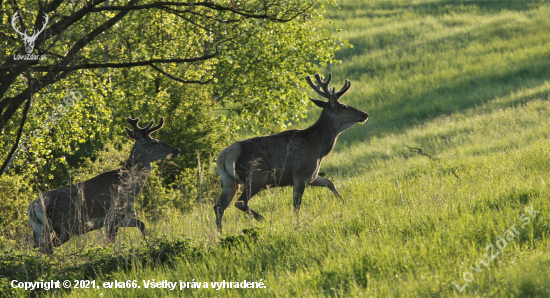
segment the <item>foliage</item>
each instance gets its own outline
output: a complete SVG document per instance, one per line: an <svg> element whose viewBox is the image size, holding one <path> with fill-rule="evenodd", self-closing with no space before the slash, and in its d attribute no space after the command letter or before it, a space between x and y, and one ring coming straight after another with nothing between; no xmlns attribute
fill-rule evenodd
<svg viewBox="0 0 550 298"><path fill-rule="evenodd" d="M213 3L199 2L183 6L175 2L139 3L152 6L146 9L132 6L134 2L112 1L102 7L105 1L54 3L41 7L38 2L5 3L1 8L2 42L0 74L2 78L0 109L1 158L5 159L15 143L22 112L16 109L26 101L28 80L23 74L29 68L34 79L32 106L23 129L31 147L18 153L12 165L13 173L32 179L40 190L62 186L69 178L66 174L70 169L79 168L87 157L94 160L107 143L116 142L117 147L125 139L117 138L126 124L125 118L132 115L146 121L165 115L168 125L157 134L158 138L182 149L182 158L174 161L177 165L169 169L165 184L173 183L179 170L197 166L195 157L198 151L204 156L215 154L237 129L267 126L279 130L289 122L303 116L305 111L305 96L296 87L304 85L303 77L316 71L316 64L334 62L333 54L342 42L329 37L328 31L315 30L322 16L312 7L315 1L297 1L292 6L281 0L258 1L252 0L236 2L225 0ZM17 62L11 55L24 49L9 24L16 9L20 11L20 27L33 18L41 25L44 11L50 15L47 28L35 44L35 51L48 56L45 60ZM63 97L72 91L80 93L82 98L52 125L51 117L63 108ZM45 123L49 126L43 135L33 133Z"/></svg>
<svg viewBox="0 0 550 298"><path fill-rule="evenodd" d="M3 200L0 206L0 249L6 245L16 245L16 239L23 235L27 234L27 221L26 208L29 202L33 200L31 188L18 177L4 177L0 179L0 193L4 199L5 197L16 198L12 200Z"/></svg>

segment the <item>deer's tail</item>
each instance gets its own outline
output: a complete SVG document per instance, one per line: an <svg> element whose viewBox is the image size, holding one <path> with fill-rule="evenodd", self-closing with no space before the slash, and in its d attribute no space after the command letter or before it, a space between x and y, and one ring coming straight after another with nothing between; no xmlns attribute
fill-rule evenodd
<svg viewBox="0 0 550 298"><path fill-rule="evenodd" d="M239 177L236 171L236 165L241 152L240 144L238 142L231 145L220 152L216 161L219 174L220 174L222 181L229 179L231 180L235 179L240 181Z"/></svg>
<svg viewBox="0 0 550 298"><path fill-rule="evenodd" d="M40 202L40 198L39 198L29 204L27 211L28 216L31 223L44 224L45 220L45 213Z"/></svg>
<svg viewBox="0 0 550 298"><path fill-rule="evenodd" d="M41 196L29 204L27 211L28 217L33 231L34 245L35 248L39 247L43 248L43 252L51 253L50 231L50 227L48 219L46 216L46 211L44 199L43 194Z"/></svg>

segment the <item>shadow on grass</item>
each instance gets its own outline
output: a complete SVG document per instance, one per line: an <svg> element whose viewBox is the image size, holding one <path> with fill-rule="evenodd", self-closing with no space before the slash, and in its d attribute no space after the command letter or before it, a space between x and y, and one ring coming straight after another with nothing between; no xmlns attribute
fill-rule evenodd
<svg viewBox="0 0 550 298"><path fill-rule="evenodd" d="M409 11L419 15L428 15L435 16L458 12L471 11L476 11L480 13L496 13L504 11L526 11L541 5L546 1L536 0L527 0L523 1L513 0L501 0L497 1L479 0L454 0L432 1L425 1L425 3L409 3L412 1L394 0L364 1L351 0L337 1L342 11L338 14L334 14L327 17L330 19L336 19L343 18L351 14L356 17L375 18L391 18L399 15L406 11Z"/></svg>
<svg viewBox="0 0 550 298"><path fill-rule="evenodd" d="M507 71L498 73L489 71L475 76L467 76L443 83L439 86L416 95L403 93L385 102L382 100L375 110L359 107L369 113L370 117L365 125L358 125L349 131L342 134L335 150L346 147L355 142L367 142L373 138L379 138L388 133L398 133L410 127L424 124L438 117L448 115L485 104L494 99L508 96L515 92L544 85L550 78L550 59L535 59L528 61L518 61L519 66L510 66ZM503 109L516 106L537 99L546 99L550 94L546 93L527 97L518 97L498 104L498 108Z"/></svg>
<svg viewBox="0 0 550 298"><path fill-rule="evenodd" d="M472 42L479 44L487 45L504 40L511 40L548 31L550 24L547 20L541 20L536 23L518 23L510 24L508 19L498 19L472 28L467 27L462 30L448 31L443 35L419 41L418 37L424 33L419 32L422 28L405 27L389 32L385 31L354 37L348 39L353 48L345 47L338 51L335 58L344 61L349 60L355 56L368 56L370 52L382 51L380 59L369 59L368 63L361 63L345 64L341 66L349 77L374 78L381 74L386 74L393 71L406 72L426 63L425 59L419 58L428 55L436 56L443 54L450 49L455 52L460 51L465 51L472 46ZM489 47L480 50L479 56L502 50L510 52L511 48L500 45L495 45L496 48ZM518 49L525 47L519 40L513 46Z"/></svg>
<svg viewBox="0 0 550 298"><path fill-rule="evenodd" d="M545 20L536 24L537 30L533 33L532 23L510 23L505 19L499 19L478 28L461 31L451 31L446 35L421 42L415 41L418 29L404 28L389 33L382 32L373 36L362 36L350 40L356 47L339 51L336 58L340 59L361 56L367 58L368 53L375 49L391 49L381 61L364 59L364 62L345 63L333 69L347 78L363 78L360 84L369 83L369 79L374 78L386 83L383 76L395 76L395 80L404 80L401 84L382 86L363 96L353 90L343 101L371 114L369 121L363 126L358 125L342 134L335 148L336 151L355 142L367 142L373 138L400 131L412 126L424 124L433 119L484 104L498 97L504 97L521 90L540 86L550 79L550 60L545 53L535 53L526 58L497 62L499 51L510 54L514 51L520 51L526 46L521 39L524 35L535 34L550 26ZM418 14L445 15L451 13L474 11L478 14L482 12L493 14L503 11L525 11L537 8L547 2L541 1L432 1L427 3L413 4L396 1L382 1L366 3L354 1L344 1L342 11L348 9L381 11L388 10L411 10ZM455 50L468 48L473 41L481 45L496 42L495 47L480 48L481 53L477 54L479 63L485 58L496 60L485 67L471 67L463 71L462 75L450 75L440 78L428 68L424 67L430 73L416 82L407 81L408 77L421 75L423 64L432 64L427 58L407 60L406 56L444 54L450 48ZM527 102L519 98L498 107L504 108ZM318 118L319 110L313 109L308 115L308 122ZM520 38L512 44L513 48L500 45L500 42ZM455 59L452 54L439 59ZM450 61L451 68L462 67ZM330 64L324 72L331 72L333 68ZM337 16L343 15L338 11Z"/></svg>

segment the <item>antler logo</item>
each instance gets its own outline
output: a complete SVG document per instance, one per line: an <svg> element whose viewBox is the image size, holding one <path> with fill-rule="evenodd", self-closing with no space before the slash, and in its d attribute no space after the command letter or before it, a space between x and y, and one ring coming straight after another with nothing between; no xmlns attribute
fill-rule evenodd
<svg viewBox="0 0 550 298"><path fill-rule="evenodd" d="M37 32L34 32L32 36L28 36L27 34L27 30L23 33L17 29L15 25L15 20L19 17L17 16L18 12L18 11L13 15L11 24L15 31L20 34L23 38L25 42L27 54L31 54L34 48L36 38L37 38L39 34L43 32L46 27L47 23L49 19L46 13L44 16L45 20L43 24L43 28Z"/></svg>

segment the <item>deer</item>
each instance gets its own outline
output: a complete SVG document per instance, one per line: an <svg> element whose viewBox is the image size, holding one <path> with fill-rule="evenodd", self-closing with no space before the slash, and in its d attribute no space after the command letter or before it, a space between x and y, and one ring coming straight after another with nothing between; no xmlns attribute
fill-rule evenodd
<svg viewBox="0 0 550 298"><path fill-rule="evenodd" d="M27 34L27 30L24 31L26 32L22 32L17 29L15 25L15 20L19 17L17 16L18 12L17 10L16 12L12 18L12 20L11 24L13 28L17 33L21 35L25 42L26 46L26 50L28 54L31 54L34 48L35 42L39 34L43 32L44 31L49 20L47 14L44 14L45 21L43 23L43 28L41 29L37 32L33 32L33 35L29 36Z"/></svg>
<svg viewBox="0 0 550 298"><path fill-rule="evenodd" d="M225 211L243 184L245 186L239 198L235 203L235 207L247 213L256 220L261 221L263 217L249 207L249 202L260 190L288 186L293 186L293 207L297 214L300 209L303 194L307 185L322 187L328 187L343 204L343 199L331 181L318 175L322 161L333 149L340 133L359 122L364 123L368 118L368 114L355 108L342 103L338 100L351 88L351 83L348 79L340 91L330 90L329 86L333 74L329 73L325 82L318 73L314 75L317 85L313 83L311 77L307 75L306 80L315 92L329 101L325 101L309 98L316 106L322 108L321 114L316 122L306 129L293 129L270 135L256 137L236 142L221 151L218 156L216 162L222 186L222 192L214 206L217 228L222 234L222 219Z"/></svg>
<svg viewBox="0 0 550 298"><path fill-rule="evenodd" d="M33 232L34 246L42 253L52 254L54 247L59 247L75 235L80 235L104 227L108 244L114 242L119 228L124 227L137 227L145 239L147 236L145 224L132 216L135 199L140 192L152 168L151 163L158 160L176 158L180 156L180 149L167 144L149 136L163 127L165 118L161 117L158 125L153 127L154 119L144 128L138 127L139 118L127 118L133 129L125 128L126 133L134 142L129 158L121 168L101 174L83 182L75 183L45 192L29 204L27 211L28 216Z"/></svg>

